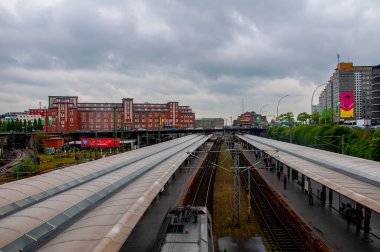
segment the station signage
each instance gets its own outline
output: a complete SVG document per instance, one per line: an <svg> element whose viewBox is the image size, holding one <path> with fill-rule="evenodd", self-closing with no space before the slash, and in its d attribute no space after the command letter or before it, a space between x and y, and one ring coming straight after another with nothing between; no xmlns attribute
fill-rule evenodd
<svg viewBox="0 0 380 252"><path fill-rule="evenodd" d="M81 147L84 148L107 148L120 147L120 138L117 138L115 143L114 138L81 138Z"/></svg>

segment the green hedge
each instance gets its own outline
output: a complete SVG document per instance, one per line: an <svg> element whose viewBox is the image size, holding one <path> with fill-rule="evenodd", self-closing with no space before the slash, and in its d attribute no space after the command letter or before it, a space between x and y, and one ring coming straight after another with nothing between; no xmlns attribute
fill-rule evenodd
<svg viewBox="0 0 380 252"><path fill-rule="evenodd" d="M331 125L327 124L328 125L301 125L291 128L284 126L278 126L268 127L267 130L268 137L277 140L289 142L290 140L290 131L292 131L292 141L293 143L339 153L342 153L342 137L343 141L344 154L377 161L380 161L380 129L375 130L369 129L352 128L344 126Z"/></svg>

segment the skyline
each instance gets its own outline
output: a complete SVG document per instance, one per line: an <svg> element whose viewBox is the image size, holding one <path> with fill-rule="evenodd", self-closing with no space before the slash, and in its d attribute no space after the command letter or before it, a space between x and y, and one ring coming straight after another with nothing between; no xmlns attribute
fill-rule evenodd
<svg viewBox="0 0 380 252"><path fill-rule="evenodd" d="M48 96L78 96L81 102L119 102L123 98L132 98L137 102L161 103L172 100L191 106L197 118L208 117L230 118L241 114L243 96L245 111L259 111L265 104L264 115L275 115L278 98L288 94L281 102L279 113L292 112L296 115L302 112L310 112L310 102L313 91L319 85L327 82L337 64L337 53L341 54L341 61L352 61L356 65L376 65L380 63L377 55L373 53L380 41L376 26L379 22L380 3L375 1L306 1L296 0L284 2L274 0L247 4L246 1L212 1L205 3L201 1L184 2L172 1L128 1L121 3L117 1L59 1L15 1L0 1L0 84L2 91L0 95L0 113L38 108L41 100L43 106L48 106ZM323 87L314 94L315 105Z"/></svg>

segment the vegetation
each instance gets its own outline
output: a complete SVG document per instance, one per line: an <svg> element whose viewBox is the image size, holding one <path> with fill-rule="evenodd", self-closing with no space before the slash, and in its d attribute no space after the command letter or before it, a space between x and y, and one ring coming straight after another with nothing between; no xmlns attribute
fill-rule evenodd
<svg viewBox="0 0 380 252"><path fill-rule="evenodd" d="M282 123L286 125L293 126L294 122L294 116L292 112L287 112L289 113L284 113L279 115L278 118L278 120L282 122Z"/></svg>
<svg viewBox="0 0 380 252"><path fill-rule="evenodd" d="M30 121L15 119L17 120L4 121L0 121L0 132L9 131L23 132L27 131L28 132L42 130L43 128L42 122L41 119Z"/></svg>
<svg viewBox="0 0 380 252"><path fill-rule="evenodd" d="M248 200L245 194L245 189L241 183L240 203L241 201L240 216L240 228L235 228L232 226L233 210L233 204L232 200L233 194L233 174L232 170L233 166L233 160L229 151L227 151L227 145L223 144L218 159L218 165L225 169L217 169L215 179L213 201L213 231L216 245L218 239L226 236L233 237L245 237L260 236L262 237L267 250L270 251L269 245L265 238L265 237L256 218L252 218L248 219ZM219 248L219 251L225 251L225 248Z"/></svg>
<svg viewBox="0 0 380 252"><path fill-rule="evenodd" d="M345 126L341 126L329 124L308 124L310 125L303 124L291 128L284 126L275 126L267 128L267 133L270 138L282 141L286 141L289 142L291 133L293 143L313 147L338 153L342 153L353 156L378 161L380 161L380 129L375 130L369 129L352 128Z"/></svg>
<svg viewBox="0 0 380 252"><path fill-rule="evenodd" d="M302 124L306 124L307 120L308 120L312 117L310 115L305 112L300 113L297 117L297 120L301 122Z"/></svg>
<svg viewBox="0 0 380 252"><path fill-rule="evenodd" d="M108 156L113 154L109 150L105 150L101 151L88 149L89 150L71 150L59 153L53 154L38 154L37 159L32 158L34 157L24 159L20 164L13 167L12 170L12 175L14 179L19 179L25 177L32 176L36 174L47 170L76 164L94 160ZM118 154L124 151L123 150L119 150Z"/></svg>

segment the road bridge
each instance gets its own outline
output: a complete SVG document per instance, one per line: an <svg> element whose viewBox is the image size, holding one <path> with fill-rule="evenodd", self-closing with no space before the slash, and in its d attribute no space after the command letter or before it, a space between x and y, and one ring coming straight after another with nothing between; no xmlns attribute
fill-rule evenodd
<svg viewBox="0 0 380 252"><path fill-rule="evenodd" d="M170 141L125 153L70 167L29 178L5 184L0 186L0 251L34 250L39 249L43 251L118 251L134 227L156 196L161 192L176 170L187 164L190 154L202 147L209 137L195 134Z"/></svg>
<svg viewBox="0 0 380 252"><path fill-rule="evenodd" d="M94 138L98 137L111 138L117 137L123 139L132 139L136 140L136 144L142 144L144 146L161 142L160 139L165 139L173 137L179 137L191 134L203 134L207 135L219 132L236 133L245 133L258 136L266 136L266 129L254 128L234 128L214 129L210 128L204 129L179 129L171 128L173 129L147 130L123 131L119 129L112 131L82 131L82 130L66 132L46 132L48 135L61 136L68 142L78 140L82 138ZM31 145L31 139L35 135L41 133L37 131L29 132L18 132L10 131L8 132L0 132L0 138L2 141L5 148L23 148Z"/></svg>

